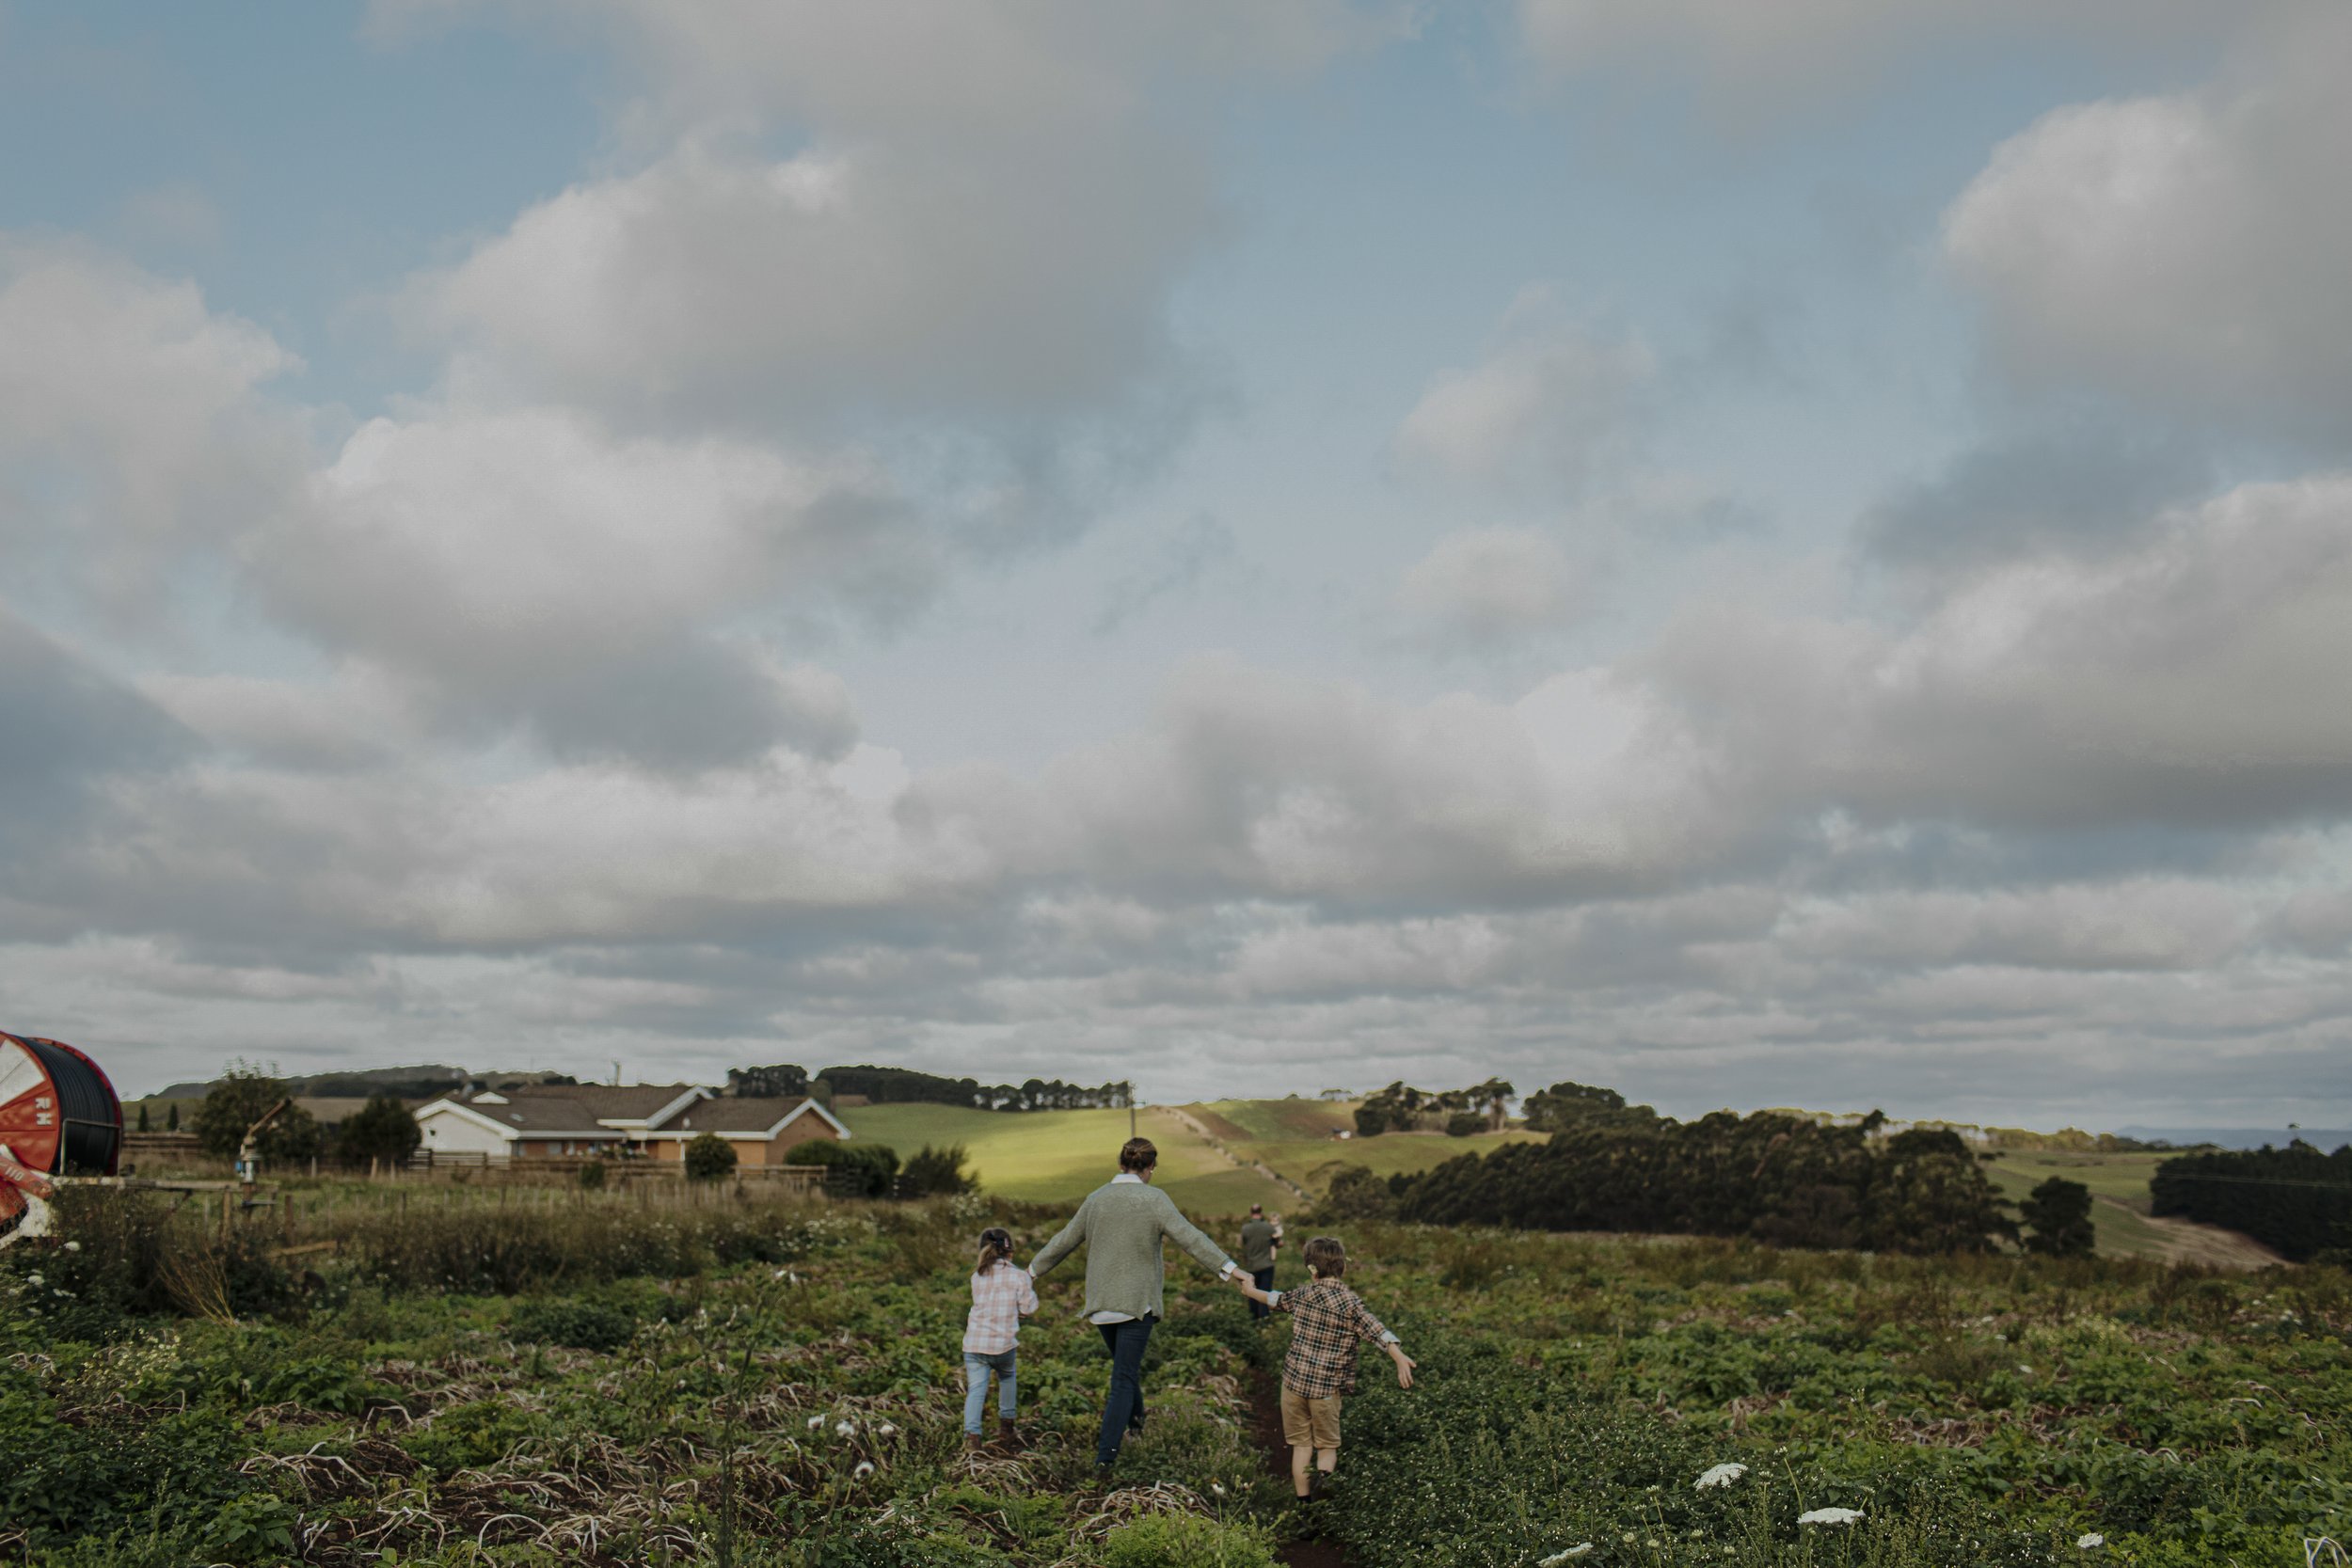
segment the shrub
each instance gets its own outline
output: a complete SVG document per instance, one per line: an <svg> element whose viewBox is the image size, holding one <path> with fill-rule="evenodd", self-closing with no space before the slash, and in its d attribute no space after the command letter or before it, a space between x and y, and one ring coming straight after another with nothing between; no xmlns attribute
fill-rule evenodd
<svg viewBox="0 0 2352 1568"><path fill-rule="evenodd" d="M685 1176L691 1181L711 1181L723 1180L733 1175L738 1167L738 1155L731 1143L714 1132L703 1132L687 1143L684 1154Z"/></svg>
<svg viewBox="0 0 2352 1568"><path fill-rule="evenodd" d="M1104 1540L1102 1560L1106 1568L1272 1568L1275 1560L1263 1533L1248 1526L1229 1526L1198 1514L1159 1513L1139 1518L1112 1531Z"/></svg>
<svg viewBox="0 0 2352 1568"><path fill-rule="evenodd" d="M608 1178L607 1162L600 1158L589 1162L580 1168L578 1177L579 1186L585 1191L600 1191L606 1186Z"/></svg>
<svg viewBox="0 0 2352 1568"><path fill-rule="evenodd" d="M1467 1112L1457 1112L1450 1115L1445 1124L1444 1131L1448 1136L1458 1137L1469 1136L1485 1131L1487 1126L1487 1118L1476 1113Z"/></svg>
<svg viewBox="0 0 2352 1568"><path fill-rule="evenodd" d="M964 1146L960 1144L935 1149L927 1143L906 1164L898 1183L898 1192L906 1196L951 1196L977 1190L978 1180L962 1169L968 1158Z"/></svg>
<svg viewBox="0 0 2352 1568"><path fill-rule="evenodd" d="M520 1343L548 1343L608 1353L627 1345L636 1334L637 1320L630 1312L609 1303L558 1297L527 1301L517 1306L510 1323L510 1335Z"/></svg>
<svg viewBox="0 0 2352 1568"><path fill-rule="evenodd" d="M1346 1165L1334 1172L1328 1182L1325 1199L1317 1212L1343 1219L1366 1219L1386 1217L1393 1207L1389 1184L1368 1167L1360 1165Z"/></svg>
<svg viewBox="0 0 2352 1568"><path fill-rule="evenodd" d="M798 1145L787 1154L787 1164L828 1166L849 1174L829 1176L829 1185L851 1196L888 1197L894 1191L899 1158L888 1145L818 1139Z"/></svg>

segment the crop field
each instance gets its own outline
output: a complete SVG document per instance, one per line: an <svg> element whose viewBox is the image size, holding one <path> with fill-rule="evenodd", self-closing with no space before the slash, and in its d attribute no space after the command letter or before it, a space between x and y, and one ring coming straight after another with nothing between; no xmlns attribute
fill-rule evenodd
<svg viewBox="0 0 2352 1568"><path fill-rule="evenodd" d="M2234 1274L2111 1259L1887 1259L1708 1242L1344 1226L1353 1281L1422 1364L1418 1387L1402 1393L1367 1354L1334 1495L1302 1512L1287 1506L1251 1419L1287 1330L1253 1328L1239 1299L1179 1259L1147 1379L1153 1416L1107 1488L1090 1478L1090 1437L1105 1373L1097 1337L1076 1318L1080 1264L1049 1278L1020 1362L1025 1451L968 1457L960 1449L960 1337L970 1237L991 1220L1010 1224L1026 1257L1063 1214L977 1196L907 1205L798 1205L733 1193L501 1195L444 1190L413 1204L320 1190L276 1221L240 1222L225 1250L211 1227L114 1199L73 1205L68 1236L0 1259L0 1561L56 1568L183 1564L1030 1564L1061 1568L1260 1568L1279 1560L1389 1568L1527 1568L1585 1564L2302 1564L2303 1540L2352 1534L2352 1278L2331 1268ZM326 1228L338 1246L273 1260Z"/></svg>

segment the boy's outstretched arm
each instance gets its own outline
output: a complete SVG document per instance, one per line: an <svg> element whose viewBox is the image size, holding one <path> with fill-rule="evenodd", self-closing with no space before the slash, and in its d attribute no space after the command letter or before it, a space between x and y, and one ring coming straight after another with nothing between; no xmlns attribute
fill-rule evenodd
<svg viewBox="0 0 2352 1568"><path fill-rule="evenodd" d="M1409 1389L1413 1386L1412 1373L1418 1364L1403 1352L1401 1344L1392 1338L1385 1341L1382 1348L1387 1351L1395 1366L1399 1388Z"/></svg>

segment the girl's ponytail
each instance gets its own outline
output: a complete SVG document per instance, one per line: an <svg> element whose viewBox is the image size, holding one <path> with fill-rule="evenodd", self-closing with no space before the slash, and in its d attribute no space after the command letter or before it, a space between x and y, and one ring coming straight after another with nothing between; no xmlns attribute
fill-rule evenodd
<svg viewBox="0 0 2352 1568"><path fill-rule="evenodd" d="M1013 1243L1009 1231L1002 1227L993 1227L981 1232L976 1273L984 1275L998 1263L1009 1260L1013 1250Z"/></svg>

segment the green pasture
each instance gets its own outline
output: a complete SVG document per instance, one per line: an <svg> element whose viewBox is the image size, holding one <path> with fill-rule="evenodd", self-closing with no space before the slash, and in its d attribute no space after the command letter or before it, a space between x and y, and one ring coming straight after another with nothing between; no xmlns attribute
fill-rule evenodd
<svg viewBox="0 0 2352 1568"><path fill-rule="evenodd" d="M888 1144L904 1158L927 1144L936 1147L961 1144L985 1193L1017 1201L1071 1204L1115 1174L1118 1150L1129 1134L1130 1114L1122 1109L1001 1113L942 1104L893 1104L845 1107L836 1113L856 1137ZM1203 1213L1244 1212L1251 1201L1274 1201L1280 1190L1259 1175L1238 1169L1166 1110L1149 1106L1136 1113L1136 1127L1160 1148L1160 1182L1184 1208Z"/></svg>
<svg viewBox="0 0 2352 1568"><path fill-rule="evenodd" d="M1510 1142L1540 1141L1540 1135L1520 1132L1456 1138L1435 1133L1394 1133L1368 1139L1337 1140L1330 1132L1352 1126L1353 1103L1284 1100L1219 1101L1182 1107L1241 1162L1238 1167L1184 1120L1164 1107L1145 1107L1137 1113L1136 1127L1160 1148L1160 1184L1189 1212L1210 1215L1240 1214L1254 1201L1278 1211L1295 1206L1295 1196L1249 1167L1259 1163L1317 1193L1339 1164L1362 1164L1381 1175L1418 1171L1467 1153L1482 1153ZM1117 1148L1129 1134L1129 1114L1117 1109L1008 1114L942 1104L893 1104L845 1107L836 1113L855 1136L888 1144L904 1158L925 1146L963 1145L984 1192L1017 1201L1073 1203L1114 1173Z"/></svg>

